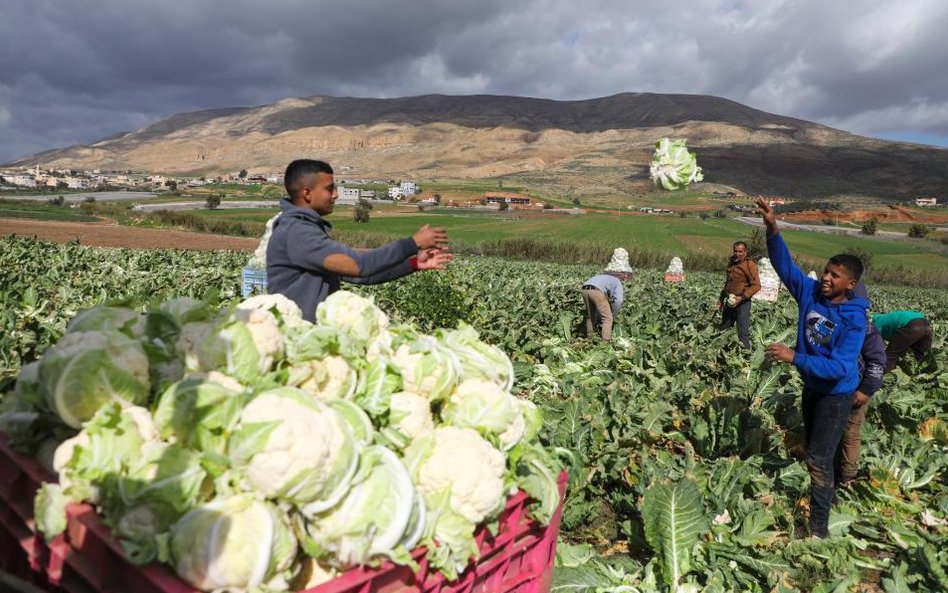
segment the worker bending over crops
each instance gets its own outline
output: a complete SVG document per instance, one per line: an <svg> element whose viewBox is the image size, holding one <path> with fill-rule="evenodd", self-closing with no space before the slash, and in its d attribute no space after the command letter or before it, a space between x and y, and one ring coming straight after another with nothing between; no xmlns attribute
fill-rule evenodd
<svg viewBox="0 0 948 593"><path fill-rule="evenodd" d="M892 371L898 363L902 356L910 349L914 352L916 359L920 360L931 350L933 339L932 329L929 320L921 313L914 311L903 310L873 315L873 323L878 327L883 339L887 341L886 350L887 361L886 372Z"/></svg>
<svg viewBox="0 0 948 593"><path fill-rule="evenodd" d="M314 321L317 306L330 294L338 290L342 281L359 284L376 284L399 278L417 270L443 269L453 256L447 252L448 238L445 229L424 225L413 235L370 250L355 250L330 238L331 224L322 217L332 213L338 195L332 168L326 162L310 159L292 161L285 170L284 183L288 196L280 202L282 212L274 222L266 253L268 292L282 294L292 300L301 308L304 320Z"/></svg>
<svg viewBox="0 0 948 593"><path fill-rule="evenodd" d="M582 294L586 309L586 336L592 338L595 334L596 325L601 325L602 339L607 342L611 339L614 317L621 307L624 299L623 282L630 279L633 271L628 260L628 252L623 248L616 248L609 263L603 272L586 280L582 286Z"/></svg>
<svg viewBox="0 0 948 593"><path fill-rule="evenodd" d="M777 227L775 210L761 197L755 202L767 228L767 246L770 259L780 278L798 303L799 311L796 345L793 350L780 342L767 346L766 353L771 360L793 364L798 369L804 384L801 404L806 444L806 465L811 478L809 527L812 535L821 538L828 537L829 512L835 493L834 458L851 411L854 395L860 381L858 359L866 333L868 300L851 294L862 274L863 268L860 259L848 254L834 255L826 264L820 281L813 280L795 265Z"/></svg>

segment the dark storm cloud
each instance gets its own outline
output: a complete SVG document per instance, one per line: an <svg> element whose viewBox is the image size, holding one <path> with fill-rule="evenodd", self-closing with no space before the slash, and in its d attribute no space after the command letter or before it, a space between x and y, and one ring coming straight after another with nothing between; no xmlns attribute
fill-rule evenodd
<svg viewBox="0 0 948 593"><path fill-rule="evenodd" d="M709 94L729 98L766 111L817 121L862 134L896 138L921 137L948 145L948 78L940 74L948 58L948 4L940 0L910 0L890 4L864 0L836 3L815 0L779 1L696 0L686 5L645 0L526 0L518 3L501 0L369 0L365 1L245 0L6 0L0 20L0 161L142 127L174 113L212 108L257 105L287 97L317 95L390 97L433 93L456 94L488 93L566 99L588 98L628 91Z"/></svg>

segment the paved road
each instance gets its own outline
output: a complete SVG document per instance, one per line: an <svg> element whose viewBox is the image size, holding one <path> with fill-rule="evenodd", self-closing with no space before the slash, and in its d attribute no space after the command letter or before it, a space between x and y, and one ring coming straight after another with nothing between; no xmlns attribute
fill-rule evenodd
<svg viewBox="0 0 948 593"><path fill-rule="evenodd" d="M856 228L850 228L822 225L810 225L788 222L781 220L778 223L780 228L792 230L804 230L832 234L868 237L862 233L860 229ZM906 238L908 233L878 230L874 236L880 237L897 238ZM763 223L761 219L757 217L736 217L736 220L745 224L762 227Z"/></svg>
<svg viewBox="0 0 948 593"><path fill-rule="evenodd" d="M181 202L171 202L148 204L137 204L131 208L135 211L179 210L190 210L206 208L206 201L183 201ZM220 202L219 208L224 209L247 208L263 208L270 207L277 209L280 203L276 200L262 201L225 201Z"/></svg>
<svg viewBox="0 0 948 593"><path fill-rule="evenodd" d="M158 194L151 192L117 191L111 192L90 192L76 193L48 194L32 196L5 196L0 193L0 198L11 200L38 201L46 202L57 197L57 195L62 195L66 203L79 203L83 202L90 197L98 201L112 202L113 201L125 201L146 200L154 197Z"/></svg>

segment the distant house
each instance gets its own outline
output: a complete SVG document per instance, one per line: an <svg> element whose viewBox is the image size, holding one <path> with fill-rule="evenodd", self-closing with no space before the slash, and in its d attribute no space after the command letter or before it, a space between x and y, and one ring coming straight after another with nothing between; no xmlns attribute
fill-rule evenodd
<svg viewBox="0 0 948 593"><path fill-rule="evenodd" d="M401 199L403 196L402 190L400 186L388 186L388 196L390 199L397 200Z"/></svg>
<svg viewBox="0 0 948 593"><path fill-rule="evenodd" d="M361 196L361 191L359 188L351 187L342 187L339 191L338 201L341 203L350 204L356 204L359 200Z"/></svg>
<svg viewBox="0 0 948 593"><path fill-rule="evenodd" d="M413 182L400 182L400 188L402 196L410 196L414 195L418 193L418 189L417 185Z"/></svg>
<svg viewBox="0 0 948 593"><path fill-rule="evenodd" d="M915 199L915 205L920 207L937 206L937 198L931 197L920 197Z"/></svg>
<svg viewBox="0 0 948 593"><path fill-rule="evenodd" d="M515 194L503 193L493 193L489 194L485 194L483 199L486 204L499 204L504 202L510 205L530 205L532 202L531 198Z"/></svg>

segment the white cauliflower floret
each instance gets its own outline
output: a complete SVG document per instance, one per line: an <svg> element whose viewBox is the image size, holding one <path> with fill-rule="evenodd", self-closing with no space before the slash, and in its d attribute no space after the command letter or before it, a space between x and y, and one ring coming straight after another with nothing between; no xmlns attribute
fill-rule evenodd
<svg viewBox="0 0 948 593"><path fill-rule="evenodd" d="M432 432L434 428L434 423L428 399L413 392L404 391L391 394L390 405L390 423L403 434L411 439Z"/></svg>
<svg viewBox="0 0 948 593"><path fill-rule="evenodd" d="M356 372L345 359L339 356L331 355L321 359L314 359L293 365L290 369L288 384L299 387L319 399L327 400L332 399L348 399L355 391L357 384L357 376Z"/></svg>
<svg viewBox="0 0 948 593"><path fill-rule="evenodd" d="M122 414L132 420L142 438L146 442L156 442L160 441L160 434L151 414L146 408L140 406L128 405L123 407Z"/></svg>
<svg viewBox="0 0 948 593"><path fill-rule="evenodd" d="M276 318L269 310L259 309L238 309L234 313L234 317L244 323L250 332L259 355L258 370L262 373L268 372L278 360L282 359L285 351L285 341Z"/></svg>
<svg viewBox="0 0 948 593"><path fill-rule="evenodd" d="M439 348L433 338L426 340L422 338L419 344L404 344L398 347L390 362L402 377L402 389L416 393L434 401L443 399L454 389L459 374L457 361L450 351Z"/></svg>
<svg viewBox="0 0 948 593"><path fill-rule="evenodd" d="M484 430L494 433L499 433L507 429L519 414L517 403L512 395L491 381L476 379L468 379L460 383L453 391L448 399L448 405L445 412L449 422L454 425Z"/></svg>
<svg viewBox="0 0 948 593"><path fill-rule="evenodd" d="M386 329L370 342L367 347L365 357L367 361L372 362L380 358L390 358L394 353L393 345L394 341L394 335Z"/></svg>
<svg viewBox="0 0 948 593"><path fill-rule="evenodd" d="M301 477L306 476L305 480L324 484L330 477L340 455L352 455L354 447L351 435L335 411L322 405L315 408L289 397L283 397L279 392L289 387L271 392L265 392L248 403L241 415L242 424L279 422L269 435L263 449L253 455L242 470L256 490L268 497L286 496L293 500L298 494L297 489L313 486L300 483Z"/></svg>
<svg viewBox="0 0 948 593"><path fill-rule="evenodd" d="M282 319L282 323L289 328L294 328L311 324L302 318L302 312L298 305L293 301L281 294L263 294L251 297L243 301L236 306L238 311L244 310L248 311L257 309L267 311L271 311L274 307L278 311Z"/></svg>
<svg viewBox="0 0 948 593"><path fill-rule="evenodd" d="M205 373L201 372L188 374L184 379L198 379L207 382L214 383L234 392L240 392L244 390L245 386L237 380L224 373L217 371L210 371Z"/></svg>
<svg viewBox="0 0 948 593"><path fill-rule="evenodd" d="M479 523L502 508L505 498L503 479L505 468L505 456L474 430L449 426L436 428L432 434L434 441L434 448L419 468L416 485L420 493L427 498L446 488L450 489L450 505L453 510L473 524Z"/></svg>
<svg viewBox="0 0 948 593"><path fill-rule="evenodd" d="M316 315L319 324L335 328L359 344L366 345L389 327L389 318L383 311L376 306L372 300L347 291L338 291L328 296L317 308Z"/></svg>

